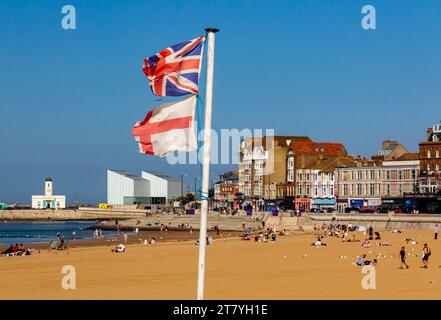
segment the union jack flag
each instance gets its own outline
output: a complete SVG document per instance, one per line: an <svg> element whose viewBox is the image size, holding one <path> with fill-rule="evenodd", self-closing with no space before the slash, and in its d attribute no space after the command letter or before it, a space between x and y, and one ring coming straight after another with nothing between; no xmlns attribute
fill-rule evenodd
<svg viewBox="0 0 441 320"><path fill-rule="evenodd" d="M149 81L153 94L160 96L179 96L187 94L198 94L198 89L199 77L202 59L203 47L205 36L201 36L198 38L171 46L152 56L144 59L143 70Z"/></svg>

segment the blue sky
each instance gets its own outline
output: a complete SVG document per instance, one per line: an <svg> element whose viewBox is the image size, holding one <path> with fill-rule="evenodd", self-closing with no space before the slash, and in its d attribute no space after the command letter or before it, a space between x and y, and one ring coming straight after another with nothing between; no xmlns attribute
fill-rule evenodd
<svg viewBox="0 0 441 320"><path fill-rule="evenodd" d="M397 139L415 152L428 127L440 120L441 82L441 2L436 0L328 1L275 1L245 0L202 1L30 0L3 0L0 4L0 138L0 202L30 201L30 195L43 192L43 181L46 176L54 177L56 193L68 195L68 201L97 202L106 200L106 168L124 169L137 174L141 169L161 171L175 176L185 171L189 184L200 171L198 166L171 166L163 159L139 154L131 133L132 125L158 104L149 89L141 68L143 58L170 45L199 36L208 25L222 29L217 36L213 128L274 128L279 135L307 135L317 141L343 142L350 153L370 156L378 151L381 141L387 139ZM361 29L361 7L366 4L375 5L377 12L377 29L369 31ZM61 8L67 4L75 5L77 17L77 30L61 29ZM229 168L221 165L212 167L215 174Z"/></svg>

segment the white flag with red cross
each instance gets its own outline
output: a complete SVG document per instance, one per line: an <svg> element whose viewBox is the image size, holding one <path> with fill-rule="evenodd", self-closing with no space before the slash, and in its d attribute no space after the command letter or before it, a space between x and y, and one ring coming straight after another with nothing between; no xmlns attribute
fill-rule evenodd
<svg viewBox="0 0 441 320"><path fill-rule="evenodd" d="M139 152L154 155L163 156L173 152L189 152L197 149L197 145L195 125L195 109L197 101L197 96L192 96L174 103L165 103L154 109L149 111L144 120L136 123L132 130L132 134L139 145Z"/></svg>

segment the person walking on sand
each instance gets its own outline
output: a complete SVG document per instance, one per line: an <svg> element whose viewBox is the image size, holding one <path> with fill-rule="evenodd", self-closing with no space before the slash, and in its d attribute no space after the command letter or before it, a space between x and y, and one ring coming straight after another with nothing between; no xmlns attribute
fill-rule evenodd
<svg viewBox="0 0 441 320"><path fill-rule="evenodd" d="M403 265L407 268L405 269L409 269L409 267L406 262L405 259L406 261L406 255L405 248L403 245L400 251L400 259L401 257L400 269L403 269Z"/></svg>
<svg viewBox="0 0 441 320"><path fill-rule="evenodd" d="M373 240L373 229L371 225L368 230L369 238L369 240Z"/></svg>
<svg viewBox="0 0 441 320"><path fill-rule="evenodd" d="M128 240L128 236L127 232L125 232L123 238L124 236L124 242L126 245Z"/></svg>
<svg viewBox="0 0 441 320"><path fill-rule="evenodd" d="M435 224L434 233L434 239L437 240L438 236L438 224Z"/></svg>
<svg viewBox="0 0 441 320"><path fill-rule="evenodd" d="M431 254L431 250L428 245L429 244L425 243L423 249L423 256L422 258L423 268L428 268L428 261Z"/></svg>

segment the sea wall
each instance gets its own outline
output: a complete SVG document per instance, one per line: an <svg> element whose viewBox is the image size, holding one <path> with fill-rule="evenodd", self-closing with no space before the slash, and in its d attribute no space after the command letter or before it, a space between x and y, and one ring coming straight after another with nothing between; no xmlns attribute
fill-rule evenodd
<svg viewBox="0 0 441 320"><path fill-rule="evenodd" d="M6 210L0 210L0 221L33 221L56 220L90 220L116 218L121 219L145 216L145 211L137 212L139 211L121 210L114 210L93 208L87 209L80 208L79 210Z"/></svg>
<svg viewBox="0 0 441 320"><path fill-rule="evenodd" d="M436 224L441 225L441 215L429 214L406 215L384 214L332 214L306 214L298 225L322 224L323 223L362 225L366 227L372 226L373 228L380 229L400 229L404 230L415 229L433 229ZM283 217L281 221L281 225L297 226L295 222L297 218Z"/></svg>

